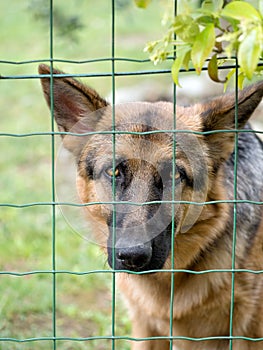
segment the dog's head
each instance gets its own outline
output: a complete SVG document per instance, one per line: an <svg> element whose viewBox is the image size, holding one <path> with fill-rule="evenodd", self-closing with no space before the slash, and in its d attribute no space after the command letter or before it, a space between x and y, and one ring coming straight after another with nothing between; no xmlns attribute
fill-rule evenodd
<svg viewBox="0 0 263 350"><path fill-rule="evenodd" d="M162 269L170 253L172 231L175 236L182 234L187 235L193 226L212 217L214 212L202 207L201 203L214 198L214 180L225 162L233 151L234 143L234 134L230 130L236 127L242 128L260 101L263 93L263 82L240 91L238 98L238 118L235 125L235 95L227 95L218 98L206 104L198 104L192 107L178 107L176 111L176 123L172 103L165 102L151 103L131 103L112 107L92 89L72 78L63 76L63 72L53 70L53 94L51 99L50 76L41 78L42 86L47 103L54 106L54 113L59 130L62 134L64 146L74 154L78 167L78 176L77 183L79 195L83 203L95 203L86 207L86 214L93 223L94 230L100 243L107 248L109 264L114 268L135 271ZM50 68L40 64L39 74L50 75ZM227 133L215 132L219 130L227 130Z"/></svg>

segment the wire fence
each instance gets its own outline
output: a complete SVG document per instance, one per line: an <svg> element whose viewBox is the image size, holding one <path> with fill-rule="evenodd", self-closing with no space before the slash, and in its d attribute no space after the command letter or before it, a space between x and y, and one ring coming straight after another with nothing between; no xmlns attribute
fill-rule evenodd
<svg viewBox="0 0 263 350"><path fill-rule="evenodd" d="M12 201L0 203L0 208L8 208L16 210L23 210L36 207L51 209L51 268L37 269L18 272L11 269L1 269L0 274L0 279L17 277L25 280L33 276L47 276L51 278L52 309L52 328L49 336L32 336L21 338L10 336L15 333L14 328L10 333L0 337L0 349L14 349L21 348L36 349L41 344L51 349L62 348L66 341L71 342L71 349L81 348L81 342L86 349L95 341L108 341L107 348L113 350L119 348L118 340L131 341L138 341L156 339L167 339L170 343L170 349L173 348L174 340L187 340L196 342L215 339L229 340L229 350L233 347L232 343L234 339L241 339L253 342L263 341L263 338L250 338L233 335L233 322L235 291L235 277L238 272L261 275L263 271L257 271L249 269L235 269L236 229L237 224L236 207L238 203L249 203L255 205L263 205L262 201L244 200L239 200L237 194L238 132L235 132L234 200L213 201L202 203L197 202L177 201L174 196L169 203L175 204L184 204L204 205L219 203L228 203L233 204L233 232L232 265L230 269L224 269L197 271L181 269L175 269L173 264L169 270L163 269L159 272L169 272L171 276L171 285L170 320L169 335L157 337L142 338L138 339L133 337L129 333L119 336L116 331L116 314L118 306L116 300L116 274L120 271L104 269L91 269L87 271L78 271L58 268L57 247L60 239L57 227L57 206L91 206L97 204L96 202L85 204L78 204L71 202L59 202L56 197L56 181L55 177L56 157L56 136L64 133L56 131L54 116L54 105L53 94L51 94L51 115L50 130L43 132L28 132L24 133L10 132L0 132L0 138L4 141L12 143L16 139L29 139L33 137L46 138L50 144L51 152L51 172L50 177L51 189L50 200L32 201L28 192L28 202L18 204ZM184 273L196 275L226 272L232 275L231 305L228 336L218 336L203 338L192 338L173 334L173 300L175 292L174 279L175 273ZM59 327L57 297L60 282L59 277L69 278L73 275L77 278L92 275L111 275L111 334L102 333L88 336L68 336L58 334ZM151 69L137 69L133 71L118 71L115 63L135 63L139 68L150 60L127 58L121 58L116 55L115 27L116 23L116 0L108 1L111 5L111 32L110 36L111 46L111 57L91 59L75 61L77 60L58 59L54 53L54 8L57 0L49 0L49 46L50 50L48 59L41 59L20 61L0 60L1 67L6 66L11 67L47 62L51 67L50 79L51 83L51 91L53 91L53 75L52 70L54 65L65 63L79 65L106 62L110 64L110 71L97 73L61 74L60 77L95 78L103 78L107 77L111 79L112 101L113 110L112 117L112 124L113 162L113 168L115 168L115 138L118 132L115 128L115 105L116 77L156 75L170 75L170 69L161 69L157 68ZM11 73L1 75L1 83L12 80L18 81L39 79L39 74L26 74L16 75ZM176 134L185 130L179 130L174 134L173 145L173 173L175 173L176 145ZM113 199L108 204L116 205L116 189L113 185ZM175 248L172 242L171 253L171 261L174 262ZM175 234L175 222L172 218L172 238ZM213 133L213 131L200 132L192 131L193 134L202 134ZM236 91L238 78L238 62L236 62ZM116 230L116 212L113 216L113 226ZM150 272L131 272L131 274L146 274ZM176 113L174 113L174 131L176 128ZM233 68L233 65L221 67L221 69ZM174 94L174 106L176 102L176 88ZM171 130L160 130L164 133L171 132ZM175 186L175 177L173 175L173 186ZM21 301L13 300L11 302L16 303ZM237 123L234 131L238 131ZM75 315L76 323L79 316ZM241 132L251 132L246 129ZM237 119L237 105L236 107L236 121ZM134 205L142 205L137 203L132 203ZM115 246L113 238L113 251ZM131 206L131 201L126 203ZM176 11L176 0L174 5ZM148 205L147 201L143 205Z"/></svg>

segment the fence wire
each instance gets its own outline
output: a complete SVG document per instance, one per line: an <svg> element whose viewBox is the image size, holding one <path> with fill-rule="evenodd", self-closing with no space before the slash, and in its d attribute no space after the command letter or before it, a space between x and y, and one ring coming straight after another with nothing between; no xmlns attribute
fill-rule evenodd
<svg viewBox="0 0 263 350"><path fill-rule="evenodd" d="M36 342L52 342L52 348L56 350L61 341L84 342L88 348L91 341L110 340L112 350L117 349L116 340L138 341L156 339L165 339L170 341L170 350L172 350L174 340L187 340L196 342L216 339L229 340L229 349L232 350L232 343L234 339L248 340L252 342L263 341L263 337L258 339L233 335L233 324L235 281L235 275L240 272L260 275L263 271L256 271L248 269L235 269L236 232L237 227L236 206L240 203L248 203L261 206L263 202L248 200L237 200L238 132L252 132L246 129L242 130L238 129L237 119L238 115L237 101L238 63L236 60L236 79L235 140L234 196L234 200L222 200L206 202L178 201L173 197L171 202L173 213L175 204L194 204L198 206L220 203L232 203L234 207L233 230L232 268L228 269L218 269L198 271L183 269L177 270L173 264L170 270L162 269L157 271L171 273L170 331L168 336L152 337L139 339L129 336L117 336L115 327L116 319L116 273L121 272L114 269L115 260L113 263L113 270L91 270L80 272L57 269L56 245L58 239L56 225L56 206L91 206L101 203L91 202L87 204L78 204L70 202L61 202L56 200L55 175L55 136L64 134L79 135L72 133L56 132L54 118L53 75L53 64L68 63L78 65L100 62L111 62L111 72L76 74L60 74L61 77L90 77L94 78L111 77L112 99L113 110L112 115L112 130L99 133L112 134L113 154L113 170L115 166L115 150L116 146L115 139L116 135L123 134L127 132L115 130L115 94L116 86L115 81L116 77L125 76L159 75L170 74L170 69L152 69L121 72L117 71L115 66L116 62L133 62L139 66L149 62L149 60L115 57L115 35L116 7L115 0L111 0L111 57L105 58L89 59L77 61L73 60L57 59L54 55L54 0L49 0L49 24L50 36L49 40L50 56L46 59L19 61L0 60L0 64L9 66L26 65L33 63L48 63L51 68L50 81L51 101L51 123L49 132L14 133L0 132L0 137L5 137L10 139L19 138L28 138L35 136L49 138L51 147L51 196L50 201L30 202L20 204L10 203L0 203L0 207L8 207L22 210L26 208L38 206L51 208L52 224L51 230L52 238L52 250L51 255L52 269L33 270L21 272L7 271L0 271L0 276L14 276L24 278L35 275L52 275L52 335L45 337L30 337L22 339L11 337L0 337L0 349L5 349L5 344L10 343L32 344ZM231 305L229 325L229 336L220 336L200 338L195 338L173 335L173 299L175 291L174 284L174 273L184 273L196 275L230 272L232 276ZM58 275L77 276L99 275L100 274L108 274L112 276L111 325L111 335L102 334L86 337L76 337L58 336L57 331L57 301ZM233 130L221 130L201 132L185 130L179 130L173 133L173 159L175 164L176 154L176 133L192 133L198 135L210 134L224 132L233 132ZM25 75L1 75L2 84L6 80L40 79L40 75L34 74ZM112 200L104 203L116 206L116 189L113 185ZM153 134L159 132L166 133L172 130L147 131L142 134ZM154 204L159 202L146 202L142 204L126 202L130 205L143 205ZM113 226L116 232L116 214L113 210ZM174 219L172 219L172 237L174 237L175 226ZM232 69L234 65L225 65L219 69ZM145 272L130 272L134 274L144 275L152 271ZM174 108L174 130L176 130L176 113ZM174 244L171 248L172 262L174 254ZM83 135L91 135L98 132L90 132ZM174 93L174 107L176 102L176 93ZM115 248L115 238L113 238L113 251ZM175 185L175 176L173 176L173 189ZM131 134L137 135L142 133L128 132ZM175 165L172 172L175 174ZM33 344L30 349L36 348ZM176 0L174 6L176 12Z"/></svg>

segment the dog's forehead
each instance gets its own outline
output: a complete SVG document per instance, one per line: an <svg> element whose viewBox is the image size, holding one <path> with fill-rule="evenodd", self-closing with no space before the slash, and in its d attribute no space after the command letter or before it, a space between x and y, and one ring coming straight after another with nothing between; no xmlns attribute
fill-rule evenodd
<svg viewBox="0 0 263 350"><path fill-rule="evenodd" d="M112 130L113 122L116 129L117 130L136 132L146 132L156 130L165 130L169 131L174 129L176 124L176 129L189 129L189 127L199 128L198 123L194 124L189 112L189 108L185 108L178 105L175 110L172 103L168 102L158 102L154 103L142 102L133 102L124 104L117 105L113 108L110 106L107 107L103 116L97 126L101 130Z"/></svg>
<svg viewBox="0 0 263 350"><path fill-rule="evenodd" d="M114 106L116 108L107 107L97 126L96 134L89 138L84 151L85 155L92 154L96 162L100 160L104 162L111 161L113 157L120 159L143 159L152 163L156 164L165 159L172 159L173 155L173 143L175 139L177 158L180 158L180 153L191 153L196 148L192 145L196 144L195 135L187 132L190 130L199 130L200 126L196 117L192 118L191 111L187 108L179 107L174 114L173 103L159 102L157 103L131 103ZM183 132L176 133L175 129L178 130L187 130ZM111 132L113 129L114 122L114 138Z"/></svg>

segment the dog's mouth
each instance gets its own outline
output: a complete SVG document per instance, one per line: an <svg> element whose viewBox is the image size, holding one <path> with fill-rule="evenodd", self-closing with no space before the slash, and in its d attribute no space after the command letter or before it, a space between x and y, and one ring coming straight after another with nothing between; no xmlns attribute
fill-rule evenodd
<svg viewBox="0 0 263 350"><path fill-rule="evenodd" d="M134 245L118 246L118 240L116 243L114 250L110 244L108 244L108 262L111 268L118 270L122 270L134 272L153 271L162 269L166 261L170 251L171 243L170 233L169 229L167 229L150 241L141 243Z"/></svg>

